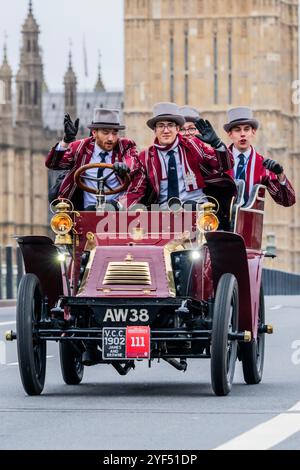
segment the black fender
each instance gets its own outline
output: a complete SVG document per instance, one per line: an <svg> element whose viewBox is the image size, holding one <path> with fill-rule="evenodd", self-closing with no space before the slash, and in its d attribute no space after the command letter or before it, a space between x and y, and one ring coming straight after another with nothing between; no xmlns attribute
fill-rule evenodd
<svg viewBox="0 0 300 470"><path fill-rule="evenodd" d="M63 289L61 267L57 259L58 252L52 240L45 236L25 236L23 237L18 237L17 241L20 247L23 257L25 268L25 272L35 274L40 281L42 289L44 295L48 297L49 306L52 308L58 300L59 296L63 295Z"/></svg>
<svg viewBox="0 0 300 470"><path fill-rule="evenodd" d="M251 289L247 253L244 240L241 236L234 233L217 231L218 232L209 232L205 234L211 258L213 279L215 293L220 277L226 273L231 273L236 277L239 289L239 330L250 330L253 334L253 321L251 295Z"/></svg>

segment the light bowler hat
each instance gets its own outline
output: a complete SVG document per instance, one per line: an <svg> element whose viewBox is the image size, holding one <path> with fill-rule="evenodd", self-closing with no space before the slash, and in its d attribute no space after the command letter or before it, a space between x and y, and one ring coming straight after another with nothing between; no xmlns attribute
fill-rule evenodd
<svg viewBox="0 0 300 470"><path fill-rule="evenodd" d="M259 122L255 119L253 118L253 114L251 108L247 107L236 107L238 108L233 108L228 111L227 113L228 123L223 126L225 131L228 133L234 127L243 124L243 125L247 124L251 125L254 129L258 129L259 125Z"/></svg>
<svg viewBox="0 0 300 470"><path fill-rule="evenodd" d="M198 110L196 108L192 107L186 105L179 108L179 110L180 114L184 117L186 122L195 122L200 119L200 114Z"/></svg>
<svg viewBox="0 0 300 470"><path fill-rule="evenodd" d="M94 108L93 120L91 124L87 126L90 129L109 129L124 130L125 126L120 124L119 110L99 108Z"/></svg>
<svg viewBox="0 0 300 470"><path fill-rule="evenodd" d="M174 103L166 102L162 102L154 105L153 110L153 117L147 121L147 126L154 130L156 123L160 121L169 121L174 122L181 127L185 122L184 117L180 114L178 105Z"/></svg>

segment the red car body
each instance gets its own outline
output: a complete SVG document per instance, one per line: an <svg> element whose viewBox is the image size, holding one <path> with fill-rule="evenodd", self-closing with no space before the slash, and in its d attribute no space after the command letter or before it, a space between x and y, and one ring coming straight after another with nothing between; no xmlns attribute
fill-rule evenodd
<svg viewBox="0 0 300 470"><path fill-rule="evenodd" d="M102 213L90 212L72 213L73 223L72 245L68 247L67 261L57 262L58 248L49 237L24 237L17 240L22 250L27 274L33 274L39 281L42 294L41 308L36 325L38 341L45 342L51 340L80 344L81 353L92 338L101 352L103 348L103 331L108 328L149 328L151 343L148 361L161 357L180 370L186 370L185 361L189 358L212 357L212 384L216 395L226 395L231 389L236 353L243 362L245 381L249 383L257 383L261 380L263 355L263 335L268 329L264 322L261 285L263 254L261 247L263 223L265 187L256 186L246 207L242 205L242 196L232 202L228 230L206 232L199 243L196 212L170 212ZM133 366L127 357L122 357L119 362L111 362L119 373L125 374ZM23 384L28 394L40 393L42 388L29 386L23 376ZM68 374L66 366L66 351L62 357L64 379ZM224 345L217 348L216 343L222 341L216 338L224 338ZM77 363L80 363L80 352L77 347ZM219 315L216 309L225 312Z"/></svg>

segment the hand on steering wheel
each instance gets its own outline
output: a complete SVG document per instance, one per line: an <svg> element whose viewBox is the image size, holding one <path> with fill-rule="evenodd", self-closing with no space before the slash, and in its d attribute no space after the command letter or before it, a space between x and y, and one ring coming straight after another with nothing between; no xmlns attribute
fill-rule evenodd
<svg viewBox="0 0 300 470"><path fill-rule="evenodd" d="M91 187L83 183L83 179L98 182L98 183L102 182L104 188L102 192L103 195L111 195L120 193L126 190L130 183L131 179L128 173L123 172L122 179L125 181L121 185L114 189L110 187L107 181L114 174L119 174L118 168L114 165L110 164L98 163L94 163L92 164L88 164L81 167L75 172L74 177L75 182L78 187L84 191L94 194L99 194L99 190ZM104 177L96 177L84 176L84 174L87 170L97 168L108 169L112 170L109 174Z"/></svg>

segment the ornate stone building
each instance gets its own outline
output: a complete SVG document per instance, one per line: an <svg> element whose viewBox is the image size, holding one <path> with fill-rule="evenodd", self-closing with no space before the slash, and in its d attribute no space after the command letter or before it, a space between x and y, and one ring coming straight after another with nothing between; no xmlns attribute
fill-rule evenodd
<svg viewBox="0 0 300 470"><path fill-rule="evenodd" d="M22 28L22 41L19 70L14 78L10 65L6 45L4 45L3 61L0 67L0 246L14 244L13 235L48 234L48 185L55 176L54 172L50 173L45 167L44 162L49 149L62 137L64 112L69 112L73 119L79 116L81 125L79 137L89 135L86 126L91 120L94 107L102 107L123 108L123 92L106 92L102 82L100 66L94 91L77 92L77 79L73 70L71 53L66 74L62 79L65 91L57 94L47 90L43 73L43 66L39 44L39 27L32 10L32 2L29 1L28 14ZM15 93L13 85L15 81Z"/></svg>
<svg viewBox="0 0 300 470"><path fill-rule="evenodd" d="M153 103L161 101L174 101L181 105L188 103L199 108L203 116L211 121L226 141L223 126L226 119L226 112L230 107L246 105L252 107L261 124L255 144L258 150L265 155L278 160L283 164L287 174L293 182L299 200L299 117L297 104L292 101L292 84L298 77L298 0L125 0L125 118L128 134L142 146L148 145L153 137L145 124L150 115ZM274 233L278 259L273 263L274 268L300 272L300 218L299 205L288 209L279 207L267 196L265 234L271 238Z"/></svg>

